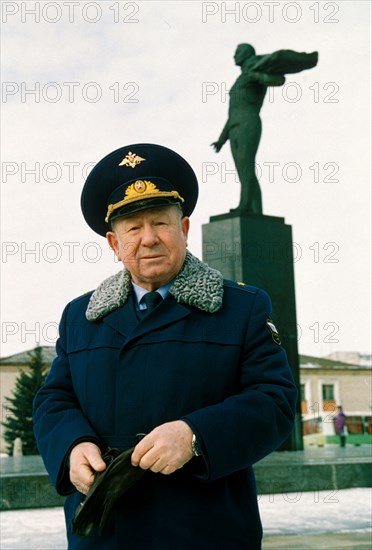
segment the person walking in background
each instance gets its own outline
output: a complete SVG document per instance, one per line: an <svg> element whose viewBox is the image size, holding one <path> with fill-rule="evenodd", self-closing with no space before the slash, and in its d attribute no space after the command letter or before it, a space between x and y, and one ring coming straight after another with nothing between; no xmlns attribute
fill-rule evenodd
<svg viewBox="0 0 372 550"><path fill-rule="evenodd" d="M346 415L344 414L342 406L338 406L337 409L337 414L335 418L335 429L340 438L340 446L345 448L346 440L345 428L346 424Z"/></svg>

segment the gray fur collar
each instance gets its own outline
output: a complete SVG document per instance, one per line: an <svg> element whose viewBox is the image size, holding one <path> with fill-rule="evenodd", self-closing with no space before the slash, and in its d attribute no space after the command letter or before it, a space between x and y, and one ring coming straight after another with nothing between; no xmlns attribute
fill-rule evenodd
<svg viewBox="0 0 372 550"><path fill-rule="evenodd" d="M169 291L177 302L192 306L209 313L213 313L221 309L223 296L223 278L220 272L211 268L188 252L182 270L175 278ZM132 291L131 278L130 273L125 269L103 281L93 293L90 299L86 313L86 318L90 321L96 321L120 307L127 301L129 295Z"/></svg>

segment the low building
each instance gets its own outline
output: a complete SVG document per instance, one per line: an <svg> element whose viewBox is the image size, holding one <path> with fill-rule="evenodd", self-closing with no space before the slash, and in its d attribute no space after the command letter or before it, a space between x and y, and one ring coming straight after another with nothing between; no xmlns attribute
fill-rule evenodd
<svg viewBox="0 0 372 550"><path fill-rule="evenodd" d="M371 388L372 376L372 370L371 365L363 363L355 364L349 362L325 358L318 358L307 356L300 356L301 388L301 407L303 418L303 429L305 444L315 442L315 444L334 443L338 441L334 428L334 419L337 412L337 406L342 406L347 418L347 434L352 437L348 437L349 442L360 443L370 442L372 431L372 392Z"/></svg>
<svg viewBox="0 0 372 550"><path fill-rule="evenodd" d="M339 351L337 352L333 352L325 357L329 359L342 362L360 366L367 366L372 367L372 355L365 353L347 351L347 352Z"/></svg>
<svg viewBox="0 0 372 550"><path fill-rule="evenodd" d="M356 364L336 359L311 357L300 354L301 398L301 407L303 418L303 429L305 445L311 444L322 445L328 443L337 443L338 439L334 430L334 419L336 411L338 405L342 405L347 418L348 443L370 443L372 439L372 368L369 361L360 361ZM4 421L9 413L9 398L12 394L18 376L21 370L26 370L29 359L28 351L0 359L0 392L2 407L2 420ZM50 365L55 356L55 346L42 346L45 365ZM6 446L2 436L0 440L0 452L6 452ZM342 357L357 359L357 355L345 352Z"/></svg>

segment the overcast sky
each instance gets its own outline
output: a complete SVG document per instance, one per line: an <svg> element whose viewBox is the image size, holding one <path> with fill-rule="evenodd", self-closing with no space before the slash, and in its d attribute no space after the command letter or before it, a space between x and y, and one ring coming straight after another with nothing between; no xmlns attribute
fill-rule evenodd
<svg viewBox="0 0 372 550"><path fill-rule="evenodd" d="M202 257L201 227L212 216L238 206L240 187L231 171L234 167L228 143L217 156L209 145L217 139L227 117L228 91L240 73L232 59L237 44L249 41L260 55L284 48L320 53L317 68L287 77L286 85L267 96L262 110L263 134L257 158L265 214L283 217L292 226L296 253L295 273L300 353L321 356L334 351L370 351L370 65L370 1L306 2L172 2L106 2L1 2L2 32L2 276L1 357L42 344L53 345L62 309L69 300L97 286L103 279L121 269L102 239L87 227L80 212L80 196L85 177L92 165L114 149L135 142L153 142L169 146L188 158L200 181L200 198L193 216L189 250Z"/></svg>

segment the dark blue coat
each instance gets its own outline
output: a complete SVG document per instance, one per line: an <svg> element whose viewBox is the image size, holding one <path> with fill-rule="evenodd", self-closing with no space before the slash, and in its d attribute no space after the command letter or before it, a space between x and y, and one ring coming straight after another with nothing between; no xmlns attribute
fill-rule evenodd
<svg viewBox="0 0 372 550"><path fill-rule="evenodd" d="M261 547L261 530L252 465L277 447L291 432L295 408L296 392L284 350L275 342L266 322L270 315L270 301L265 291L224 280L222 306L213 313L177 301L171 294L144 320L138 322L133 299L130 295L123 304L95 321L86 320L86 312L91 293L74 300L65 309L61 322L56 358L46 382L35 398L34 424L38 446L53 483L61 494L67 495L65 510L70 549L115 549L128 548L152 550L175 549L179 550L215 548L226 550L242 549L257 550ZM194 458L180 470L168 476L149 472L124 498L104 536L99 538L95 530L88 538L80 539L70 534L70 521L82 497L69 482L67 456L72 446L82 440L95 441L103 450L108 446L126 449L136 444L136 433L147 433L160 424L177 419L185 419L196 434L202 450L202 457Z"/></svg>

